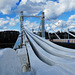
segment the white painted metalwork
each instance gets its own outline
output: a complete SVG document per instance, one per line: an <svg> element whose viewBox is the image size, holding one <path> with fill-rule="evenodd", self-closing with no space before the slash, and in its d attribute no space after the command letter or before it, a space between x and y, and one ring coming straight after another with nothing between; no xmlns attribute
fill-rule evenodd
<svg viewBox="0 0 75 75"><path fill-rule="evenodd" d="M48 24L51 29L52 29L54 33L57 37L59 40L60 38L56 33L52 27Z"/></svg>
<svg viewBox="0 0 75 75"><path fill-rule="evenodd" d="M67 33L74 37L75 37L75 35L71 33L68 31L67 32Z"/></svg>
<svg viewBox="0 0 75 75"><path fill-rule="evenodd" d="M23 33L22 30L23 23L24 17L34 17L38 18L41 17L42 29L42 37L45 38L45 29L44 22L45 18L44 13L43 11L41 16L29 15L23 15L23 11L21 11L20 19L21 25L21 45L23 43L22 34Z"/></svg>
<svg viewBox="0 0 75 75"><path fill-rule="evenodd" d="M66 72L67 70L67 74L69 71L69 75L71 75L75 74L75 70L71 63L72 61L74 66L75 62L74 64L75 57L75 52L73 53L71 53L67 51L58 50L57 48L51 46L51 44L54 45L53 43L50 43L50 46L49 44L46 40L36 35L31 33L26 30L25 31L26 35L30 42L34 52L40 60L47 64L51 66L55 65L59 66L65 70ZM43 52L47 51L48 53L48 54ZM67 48L63 48L67 50L69 49ZM57 46L60 48L61 48L63 47ZM71 51L74 49L70 49ZM63 73L62 75L64 75ZM51 56L48 56L49 55Z"/></svg>

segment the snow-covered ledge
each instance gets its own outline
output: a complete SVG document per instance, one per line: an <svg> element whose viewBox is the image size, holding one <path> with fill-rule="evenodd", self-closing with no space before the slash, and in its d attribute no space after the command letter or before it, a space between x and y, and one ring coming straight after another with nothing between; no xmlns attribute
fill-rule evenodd
<svg viewBox="0 0 75 75"><path fill-rule="evenodd" d="M20 60L16 54L16 53L13 49L9 48L4 48L6 49L0 49L0 75L22 75L22 69Z"/></svg>

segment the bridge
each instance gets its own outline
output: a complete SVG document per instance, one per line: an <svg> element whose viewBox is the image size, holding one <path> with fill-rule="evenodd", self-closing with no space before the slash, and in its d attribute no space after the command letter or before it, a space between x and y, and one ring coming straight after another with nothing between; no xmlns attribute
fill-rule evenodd
<svg viewBox="0 0 75 75"><path fill-rule="evenodd" d="M45 32L44 27L44 14L43 12L42 16L24 16L22 11L21 13L21 17L20 15L21 19L21 24L20 22L21 26L21 31L22 29L21 36L21 49L24 45L25 46L27 50L28 58L29 62L28 62L30 66L28 67L32 70L31 71L33 70L33 73L36 75L41 75L45 73L47 75L51 75L49 74L54 75L67 75L65 74L70 75L74 75L75 73L75 68L74 70L75 61L74 63L75 57L75 50L73 49L71 49L59 46L49 41L44 38L45 37L45 33L43 32ZM37 17L41 17L42 21L42 37L40 37L37 35L30 32L24 28L23 23L23 17ZM58 38L59 39L61 38L55 33L55 34ZM75 37L75 35L72 34L68 32L70 34Z"/></svg>
<svg viewBox="0 0 75 75"><path fill-rule="evenodd" d="M17 57L16 55L12 56L14 57L14 56L18 58L19 56L19 59L16 60L18 60L17 64L19 61L20 66L18 67L19 71L16 70L15 69L14 67L12 68L14 73L14 74L15 75L75 75L75 49L71 49L63 47L60 46L53 43L54 42L49 41L44 38L45 37L44 28L44 13L42 13L42 16L27 16L23 15L23 12L21 12L20 20L21 28L21 42L20 49L17 49L16 51ZM38 36L39 35L33 34L34 33L27 31L29 30L26 30L23 24L24 17L41 17L42 21L42 37ZM61 38L55 33L59 40ZM4 57L1 55L0 53L0 57ZM22 68L22 74L20 71L21 71ZM71 35L75 36L75 35L71 34ZM13 59L13 60L17 61L14 59ZM14 72L18 72L18 73L17 73ZM19 73L20 72L20 74L17 74ZM2 60L1 58L0 60ZM13 75L12 73L11 75ZM10 50L9 51L10 53ZM20 59L20 62L19 60ZM20 63L21 61L21 64ZM20 67L21 66L21 69Z"/></svg>

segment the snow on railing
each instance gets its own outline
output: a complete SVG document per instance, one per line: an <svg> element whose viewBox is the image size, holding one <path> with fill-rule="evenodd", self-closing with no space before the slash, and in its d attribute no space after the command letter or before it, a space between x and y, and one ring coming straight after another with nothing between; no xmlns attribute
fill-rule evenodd
<svg viewBox="0 0 75 75"><path fill-rule="evenodd" d="M51 54L59 57L61 57L65 58L63 57L68 58L74 58L75 60L75 56L69 53L66 53L58 50L50 46L44 42L34 36L29 33L28 33L37 43L40 47L41 47L47 52ZM66 54L67 54L67 55L66 56Z"/></svg>
<svg viewBox="0 0 75 75"><path fill-rule="evenodd" d="M38 58L45 63L51 66L53 66L53 65L57 65L61 67L67 71L70 72L70 73L75 74L75 70L74 67L72 66L72 64L74 65L75 63L73 63L71 64L72 61L71 60L74 60L75 59L75 53L74 54L69 52L65 52L65 51L60 51L56 49L56 51L54 47L52 48L52 46L48 45L47 41L45 41L45 39L42 39L42 41L39 39L32 34L25 30L25 32L28 39L29 39L29 41L33 49L34 52ZM50 54L51 55L50 57L47 57L43 53L41 53L41 50L48 52L48 54ZM58 58L62 59L64 61L60 63L60 61L57 61L55 60L57 58L57 60L58 60ZM67 63L67 59L69 59L70 60L70 62L68 62L68 64L66 64ZM51 56L56 58L55 59L53 58L52 60ZM68 50L68 48L64 48ZM49 53L49 52L51 52ZM44 42L45 41L45 42ZM50 46L50 47L49 46ZM60 46L59 47L60 47ZM50 51L49 51L50 50ZM63 58L63 59L62 59Z"/></svg>

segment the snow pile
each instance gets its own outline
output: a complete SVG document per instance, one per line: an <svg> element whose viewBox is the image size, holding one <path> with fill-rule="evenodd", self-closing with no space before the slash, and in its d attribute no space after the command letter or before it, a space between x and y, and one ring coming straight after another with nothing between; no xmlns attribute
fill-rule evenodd
<svg viewBox="0 0 75 75"><path fill-rule="evenodd" d="M4 48L6 49L1 49L0 52L0 75L22 75L22 69L20 61L17 55L16 56L16 52L10 48Z"/></svg>

